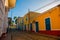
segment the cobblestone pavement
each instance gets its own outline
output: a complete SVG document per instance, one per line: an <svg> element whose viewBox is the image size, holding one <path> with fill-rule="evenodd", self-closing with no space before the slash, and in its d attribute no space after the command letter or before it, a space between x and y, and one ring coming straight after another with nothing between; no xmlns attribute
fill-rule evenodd
<svg viewBox="0 0 60 40"><path fill-rule="evenodd" d="M34 33L30 32L26 32L16 31L12 31L10 32L5 36L7 37L4 37L0 40L60 40L60 39L55 38L51 37L43 36L40 34L41 35Z"/></svg>

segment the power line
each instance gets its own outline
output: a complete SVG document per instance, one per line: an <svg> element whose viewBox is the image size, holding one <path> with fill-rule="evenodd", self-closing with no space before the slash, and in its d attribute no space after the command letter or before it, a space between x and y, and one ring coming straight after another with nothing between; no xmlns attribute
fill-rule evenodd
<svg viewBox="0 0 60 40"><path fill-rule="evenodd" d="M48 6L53 3L58 1L60 0L54 0L54 1L46 5L35 10L33 11L37 11L47 6Z"/></svg>

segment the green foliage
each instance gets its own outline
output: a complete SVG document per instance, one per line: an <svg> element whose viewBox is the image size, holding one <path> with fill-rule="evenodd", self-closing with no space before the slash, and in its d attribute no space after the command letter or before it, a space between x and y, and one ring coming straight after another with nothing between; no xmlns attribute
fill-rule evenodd
<svg viewBox="0 0 60 40"><path fill-rule="evenodd" d="M15 20L18 18L15 16L14 19Z"/></svg>
<svg viewBox="0 0 60 40"><path fill-rule="evenodd" d="M12 24L14 24L14 21L12 19Z"/></svg>
<svg viewBox="0 0 60 40"><path fill-rule="evenodd" d="M17 18L15 21L15 24L17 24Z"/></svg>
<svg viewBox="0 0 60 40"><path fill-rule="evenodd" d="M10 17L8 17L8 25L11 25L12 18Z"/></svg>
<svg viewBox="0 0 60 40"><path fill-rule="evenodd" d="M14 18L15 22L16 25L17 23L17 18L19 18L15 16Z"/></svg>

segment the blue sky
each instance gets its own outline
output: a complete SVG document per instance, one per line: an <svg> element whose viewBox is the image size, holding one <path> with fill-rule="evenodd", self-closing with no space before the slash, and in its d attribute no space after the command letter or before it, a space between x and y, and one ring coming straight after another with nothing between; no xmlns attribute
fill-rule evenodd
<svg viewBox="0 0 60 40"><path fill-rule="evenodd" d="M8 16L9 17L11 17L11 13L12 13L12 17L17 16L21 17L25 15L28 11L29 8L31 12L32 11L33 11L49 3L55 0L17 0L15 8L11 9L10 10Z"/></svg>

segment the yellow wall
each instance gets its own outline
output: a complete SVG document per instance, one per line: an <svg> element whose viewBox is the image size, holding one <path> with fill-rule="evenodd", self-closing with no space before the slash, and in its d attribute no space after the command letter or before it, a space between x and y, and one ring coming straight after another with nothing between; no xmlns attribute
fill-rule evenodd
<svg viewBox="0 0 60 40"><path fill-rule="evenodd" d="M22 23L23 17L19 17L17 20L18 23Z"/></svg>
<svg viewBox="0 0 60 40"><path fill-rule="evenodd" d="M31 19L36 18L39 14L40 16L40 13L34 12L30 12L30 22L31 24L33 20Z"/></svg>
<svg viewBox="0 0 60 40"><path fill-rule="evenodd" d="M51 9L40 15L33 19L32 20L39 23L39 30L46 30L45 20L46 18L50 18L51 30L60 30L60 11L58 10L60 10L58 6L56 7L55 7ZM35 27L33 27L33 31L35 31Z"/></svg>
<svg viewBox="0 0 60 40"><path fill-rule="evenodd" d="M23 27L23 17L18 17L17 22L17 28L20 30L24 30L22 29Z"/></svg>
<svg viewBox="0 0 60 40"><path fill-rule="evenodd" d="M28 29L29 25L28 27L29 22L29 18L30 16L29 15L31 14L27 13L26 16L25 14L23 18L24 22L24 27L26 24L26 30L28 30ZM27 19L27 20L26 21L26 19Z"/></svg>
<svg viewBox="0 0 60 40"><path fill-rule="evenodd" d="M8 0L9 4L10 9L11 8L15 7L16 1L17 0Z"/></svg>
<svg viewBox="0 0 60 40"><path fill-rule="evenodd" d="M26 30L30 30L30 26L27 25L31 25L29 24L33 21L30 20L36 17L36 16L40 14L40 13L33 12L29 12L23 17L24 21L24 25L26 25ZM25 19L28 18L28 20Z"/></svg>
<svg viewBox="0 0 60 40"><path fill-rule="evenodd" d="M5 0L5 6L9 8L11 8L15 7L16 1L17 0Z"/></svg>

